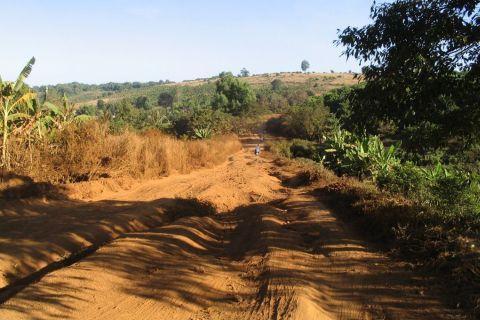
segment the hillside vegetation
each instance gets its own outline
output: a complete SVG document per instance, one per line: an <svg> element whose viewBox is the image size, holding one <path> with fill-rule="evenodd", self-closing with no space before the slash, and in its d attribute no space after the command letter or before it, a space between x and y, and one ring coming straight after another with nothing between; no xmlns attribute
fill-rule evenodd
<svg viewBox="0 0 480 320"><path fill-rule="evenodd" d="M33 57L24 68L15 82L2 81L3 132L2 161L5 177L11 177L10 172L36 181L57 184L93 180L101 178L128 176L136 178L152 178L167 175L173 171L183 173L192 169L217 164L239 148L231 133L244 134L258 131L262 116L272 113L281 113L318 96L332 88L358 82L352 74L281 73L247 77L236 77L226 71L211 79L174 84L167 81L160 83L133 83L96 85L70 84L30 89L24 82L31 71L35 62ZM101 97L108 98L97 100L93 106L87 100L100 93Z"/></svg>
<svg viewBox="0 0 480 320"><path fill-rule="evenodd" d="M78 106L87 105L96 105L98 100L102 100L106 102L111 102L126 99L135 99L145 95L154 106L157 101L160 93L176 91L178 95L178 101L182 100L181 96L197 95L202 92L208 92L213 95L214 89L214 83L219 77L213 77L208 79L188 80L177 83L169 81L150 82L144 83L137 82L127 83L112 83L97 85L92 85L77 83L71 83L48 86L48 92L52 99L60 99L65 93L70 100ZM323 93L331 89L345 85L351 85L358 82L352 73L316 73L284 72L278 73L255 75L241 78L255 89L269 88L273 80L278 80L289 86L293 86L313 91L318 94ZM39 86L33 88L40 93L44 93L47 86ZM196 88L183 88L185 87L198 87Z"/></svg>

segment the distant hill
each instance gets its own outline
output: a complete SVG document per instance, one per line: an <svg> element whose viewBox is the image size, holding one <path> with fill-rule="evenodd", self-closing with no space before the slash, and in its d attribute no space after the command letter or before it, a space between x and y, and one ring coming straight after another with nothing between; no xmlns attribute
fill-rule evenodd
<svg viewBox="0 0 480 320"><path fill-rule="evenodd" d="M150 82L142 83L138 82L116 83L110 83L95 85L76 83L59 84L52 86L48 86L48 91L49 99L53 100L60 99L65 92L70 101L78 105L95 105L100 98L106 102L117 101L123 99L134 99L140 96L145 96L155 102L160 93L174 91L180 94L184 93L188 94L205 95L212 94L215 89L214 83L218 77L214 77L206 79L187 80L177 83L169 81ZM272 73L256 75L241 78L246 82L250 83L253 88L259 90L263 88L270 88L272 81L276 79L280 80L283 85L287 87L309 90L318 95L334 88L346 85L353 85L359 82L353 73L314 73L284 72L282 73ZM41 94L44 94L46 86L38 86L33 88Z"/></svg>

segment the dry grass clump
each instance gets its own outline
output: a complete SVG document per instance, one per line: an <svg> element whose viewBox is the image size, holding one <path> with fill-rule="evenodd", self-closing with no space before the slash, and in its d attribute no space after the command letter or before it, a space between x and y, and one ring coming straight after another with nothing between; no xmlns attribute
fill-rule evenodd
<svg viewBox="0 0 480 320"><path fill-rule="evenodd" d="M223 162L232 154L239 150L241 146L236 136L223 136L209 140L187 141L177 139L154 130L143 133L125 132L119 135L112 135L108 133L108 125L93 121L83 124L72 125L58 132L53 136L35 143L21 142L17 141L11 146L13 171L17 174L28 176L36 181L49 182L54 184L93 180L103 177L128 177L144 179L155 178L169 175L173 173L186 173L194 169L209 167Z"/></svg>

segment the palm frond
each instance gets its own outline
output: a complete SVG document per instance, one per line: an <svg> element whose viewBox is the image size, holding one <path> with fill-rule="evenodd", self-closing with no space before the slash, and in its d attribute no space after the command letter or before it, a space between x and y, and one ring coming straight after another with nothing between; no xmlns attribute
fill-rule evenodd
<svg viewBox="0 0 480 320"><path fill-rule="evenodd" d="M46 108L47 109L54 113L56 115L58 115L60 113L60 109L54 104L50 102L45 102L44 105Z"/></svg>
<svg viewBox="0 0 480 320"><path fill-rule="evenodd" d="M33 66L35 62L35 57L32 57L22 70L19 75L15 83L14 90L17 91L23 86L24 82L26 79L30 74L32 70Z"/></svg>
<svg viewBox="0 0 480 320"><path fill-rule="evenodd" d="M36 93L32 92L28 92L24 94L19 98L11 105L10 106L8 112L10 112L18 105L26 103L36 97Z"/></svg>
<svg viewBox="0 0 480 320"><path fill-rule="evenodd" d="M24 118L29 118L30 116L28 114L19 112L18 113L10 114L7 119L9 120L7 121L12 121L23 118L26 119Z"/></svg>

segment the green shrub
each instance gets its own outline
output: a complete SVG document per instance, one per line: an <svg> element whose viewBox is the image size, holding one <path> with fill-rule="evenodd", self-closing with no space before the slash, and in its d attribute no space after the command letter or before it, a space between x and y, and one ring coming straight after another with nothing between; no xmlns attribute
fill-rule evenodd
<svg viewBox="0 0 480 320"><path fill-rule="evenodd" d="M301 158L314 159L317 157L318 153L318 148L316 143L306 140L294 139L291 144L290 147L290 153L292 157L297 158Z"/></svg>
<svg viewBox="0 0 480 320"><path fill-rule="evenodd" d="M480 180L478 176L473 175L463 172L456 172L447 176L442 176L433 182L429 198L430 205L440 211L444 219L451 224L455 224L455 222L465 222L469 224L469 227L479 226L480 218Z"/></svg>
<svg viewBox="0 0 480 320"><path fill-rule="evenodd" d="M295 106L289 109L286 114L282 118L281 122L276 124L282 127L273 130L279 131L283 136L308 140L319 140L330 131L334 123L333 117L323 105L323 101L321 97L311 97L301 106Z"/></svg>
<svg viewBox="0 0 480 320"><path fill-rule="evenodd" d="M422 170L411 162L409 162L393 166L391 170L381 172L377 179L377 183L381 189L386 190L392 193L401 194L405 195L408 198L412 198L416 196L422 197L421 194L424 194L428 188L428 185Z"/></svg>
<svg viewBox="0 0 480 320"><path fill-rule="evenodd" d="M376 180L381 173L389 170L400 161L396 156L398 147L395 146L385 147L379 137L375 136L370 136L358 137L345 130L338 129L326 138L320 150L320 157L322 161L326 166L340 174L346 174L363 178L370 177Z"/></svg>
<svg viewBox="0 0 480 320"><path fill-rule="evenodd" d="M471 224L479 225L480 219L480 180L477 174L471 174L461 170L456 169L448 170L440 164L430 168L422 168L417 166L410 162L402 164L398 164L391 170L383 172L376 180L380 188L395 194L400 194L413 201L419 205L433 209L432 214L443 223L447 223L453 225L461 221L467 221Z"/></svg>
<svg viewBox="0 0 480 320"><path fill-rule="evenodd" d="M171 129L176 136L185 136L198 138L208 131L208 136L230 132L232 128L232 116L224 113L219 110L213 110L212 108L202 107L194 107L181 111L179 111L171 115L171 119L172 125Z"/></svg>
<svg viewBox="0 0 480 320"><path fill-rule="evenodd" d="M213 99L213 106L217 109L233 115L240 115L246 112L250 104L254 102L255 97L249 84L234 77L231 73L225 72L220 74L219 79L216 84L216 93Z"/></svg>
<svg viewBox="0 0 480 320"><path fill-rule="evenodd" d="M291 150L292 142L287 140L279 140L275 141L268 141L266 144L266 149L276 155L281 157L292 158Z"/></svg>

